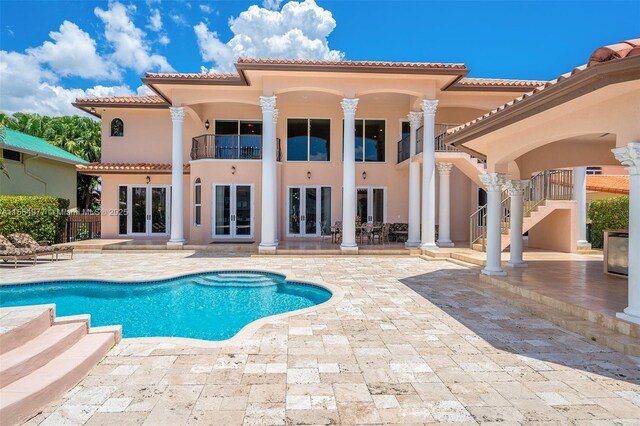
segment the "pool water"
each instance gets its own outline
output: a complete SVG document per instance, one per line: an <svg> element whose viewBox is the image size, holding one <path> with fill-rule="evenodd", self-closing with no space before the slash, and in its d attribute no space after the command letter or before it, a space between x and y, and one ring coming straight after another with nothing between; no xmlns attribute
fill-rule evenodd
<svg viewBox="0 0 640 426"><path fill-rule="evenodd" d="M101 281L56 281L22 285L0 286L0 307L55 303L57 316L91 314L91 326L98 326L122 324L124 337L182 337L209 340L224 340L232 337L246 325L260 318L313 306L327 301L331 296L331 292L318 286L287 282L284 277L276 274L245 272L217 272L186 276L154 282L124 283Z"/></svg>

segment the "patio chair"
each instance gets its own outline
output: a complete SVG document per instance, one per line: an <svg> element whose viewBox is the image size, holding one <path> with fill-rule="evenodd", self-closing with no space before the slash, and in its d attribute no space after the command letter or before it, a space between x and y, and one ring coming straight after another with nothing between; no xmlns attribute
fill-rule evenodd
<svg viewBox="0 0 640 426"><path fill-rule="evenodd" d="M390 229L391 225L388 223L384 223L381 227L375 230L372 234L372 240L375 244L375 239L377 238L379 243L384 245L386 239L386 243L390 243L389 237L390 233Z"/></svg>
<svg viewBox="0 0 640 426"><path fill-rule="evenodd" d="M10 259L14 261L14 268L17 268L17 260L27 259L28 260L33 259L34 266L37 262L38 255L34 250L26 248L18 248L13 245L7 238L0 234L0 259L7 263Z"/></svg>
<svg viewBox="0 0 640 426"><path fill-rule="evenodd" d="M34 239L31 235L23 233L15 233L8 236L9 240L18 248L26 248L34 250L37 254L44 255L51 254L53 261L54 255L57 261L59 254L70 253L72 260L73 256L73 247L69 246L51 246L49 241L43 241L39 242Z"/></svg>

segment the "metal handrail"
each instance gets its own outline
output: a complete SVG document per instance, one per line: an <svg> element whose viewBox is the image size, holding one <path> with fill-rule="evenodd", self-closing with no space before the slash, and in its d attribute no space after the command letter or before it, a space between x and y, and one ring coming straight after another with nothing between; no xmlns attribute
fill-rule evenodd
<svg viewBox="0 0 640 426"><path fill-rule="evenodd" d="M397 148L397 163L400 163L406 160L410 157L410 134L398 141Z"/></svg>
<svg viewBox="0 0 640 426"><path fill-rule="evenodd" d="M208 159L262 159L262 135L222 135L206 134L192 138L191 160ZM280 139L276 138L277 161L281 161Z"/></svg>

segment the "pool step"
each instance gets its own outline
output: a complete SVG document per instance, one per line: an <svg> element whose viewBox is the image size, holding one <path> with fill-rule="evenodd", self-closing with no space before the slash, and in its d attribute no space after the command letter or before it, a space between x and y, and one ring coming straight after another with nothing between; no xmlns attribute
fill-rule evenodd
<svg viewBox="0 0 640 426"><path fill-rule="evenodd" d="M269 277L260 275L238 274L221 274L219 275L205 276L196 278L195 281L203 285L211 284L212 283L220 285L236 285L238 284L246 286L253 286L276 285L278 282Z"/></svg>
<svg viewBox="0 0 640 426"><path fill-rule="evenodd" d="M93 329L89 328L90 317L86 315L55 318L55 304L26 307L0 309L0 318L3 322L3 327L0 331L0 392L0 424L4 426L19 424L35 415L49 403L57 399L77 384L108 352L121 338L121 327L97 327ZM9 342L8 349L2 344ZM5 328L5 319L9 325Z"/></svg>

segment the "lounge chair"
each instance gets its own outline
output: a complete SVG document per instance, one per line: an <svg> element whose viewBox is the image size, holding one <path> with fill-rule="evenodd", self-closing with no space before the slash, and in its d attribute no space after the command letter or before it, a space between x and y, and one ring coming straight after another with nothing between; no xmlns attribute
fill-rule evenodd
<svg viewBox="0 0 640 426"><path fill-rule="evenodd" d="M0 259L7 263L10 259L14 261L14 268L17 268L17 261L24 259L33 259L33 264L35 265L37 261L38 254L34 250L27 248L18 248L13 245L5 236L0 235Z"/></svg>
<svg viewBox="0 0 640 426"><path fill-rule="evenodd" d="M38 242L33 237L28 234L22 233L15 233L8 236L9 240L18 248L26 248L33 249L37 254L44 255L51 254L52 258L55 256L55 260L58 260L58 254L71 253L71 260L73 257L73 247L69 246L56 246L46 245L50 242L46 241Z"/></svg>

